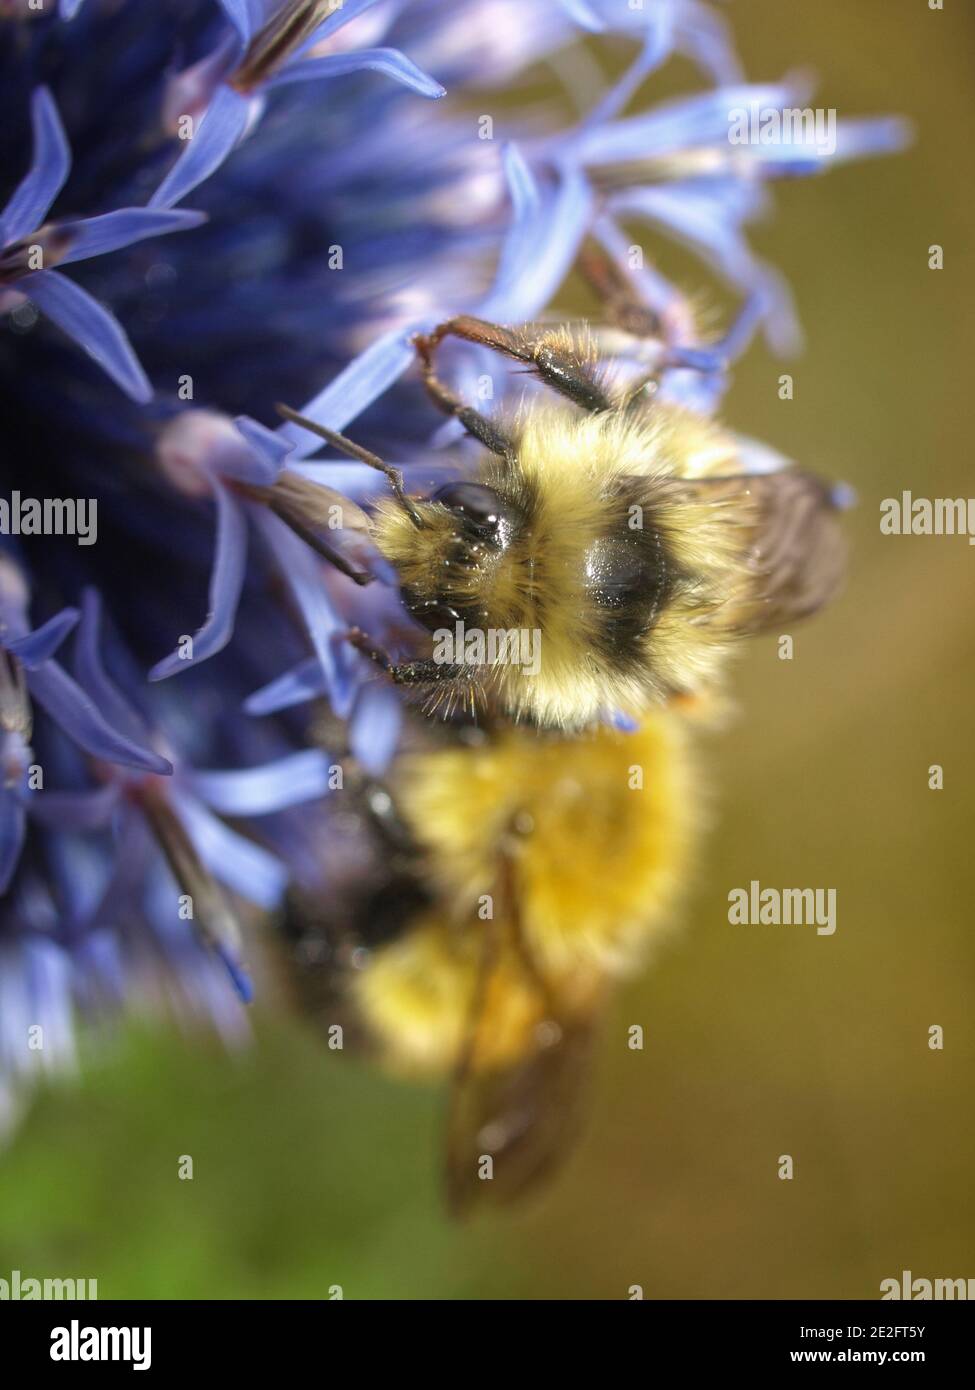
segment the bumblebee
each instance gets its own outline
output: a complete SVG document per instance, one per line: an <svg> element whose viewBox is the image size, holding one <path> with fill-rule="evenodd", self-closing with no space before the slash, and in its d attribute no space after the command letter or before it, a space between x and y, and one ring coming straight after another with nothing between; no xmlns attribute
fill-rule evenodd
<svg viewBox="0 0 975 1390"><path fill-rule="evenodd" d="M394 491L378 504L371 520L372 539L399 576L406 608L433 635L458 633L457 644L398 664L362 633L353 639L400 684L422 688L431 707L480 709L539 727L573 731L593 726L613 710L635 717L675 696L705 693L719 682L729 653L740 638L812 614L833 594L842 578L844 551L833 488L813 474L789 467L766 473L747 473L735 438L708 419L657 399L655 375L632 385L615 384L610 363L601 363L589 328L516 329L459 316L414 339L426 388L437 406L458 421L483 449L470 477L445 484L425 499L407 496L400 473L350 441L281 406L284 416L387 475ZM553 395L532 394L508 417L488 418L458 398L436 373L436 352L447 337L463 339L522 363ZM532 634L539 660L531 664L513 658L513 641L486 642L474 658L459 639L462 634ZM636 315L616 309L632 334Z"/></svg>
<svg viewBox="0 0 975 1390"><path fill-rule="evenodd" d="M670 710L655 711L630 735L606 728L572 738L510 726L489 735L471 732L401 754L385 785L363 783L353 793L368 810L376 852L355 893L293 903L288 925L293 980L301 1005L326 1029L340 1022L346 1035L398 1074L451 1079L445 1150L447 1204L455 1214L493 1202L507 1202L531 1190L569 1155L579 1128L592 1040L614 981L633 972L666 935L691 868L700 813L684 718Z"/></svg>
<svg viewBox="0 0 975 1390"><path fill-rule="evenodd" d="M612 983L635 968L667 931L692 866L700 797L687 743L687 709L719 707L727 657L741 637L812 614L833 594L842 577L844 550L832 488L799 468L749 473L737 440L711 420L657 399L659 370L629 381L618 352L605 361L589 328L513 329L461 316L414 340L429 396L481 447L473 471L422 498L408 495L400 472L356 443L282 406L283 415L387 476L392 491L358 522L399 577L405 606L436 643L443 632L539 634L539 662L514 661L510 642L476 661L464 649L394 661L364 632L349 635L398 684L418 689L448 720L413 720L412 744L398 756L387 786L360 786L376 840L372 864L352 892L301 905L292 919L292 952L303 997L327 1024L346 1017L352 1034L398 1071L453 1076L446 1142L446 1191L454 1211L527 1192L566 1156L579 1120L580 1081ZM512 413L486 417L462 401L436 373L440 345L451 336L494 351L526 367L549 392L531 392ZM650 339L660 330L648 308L632 304L624 278L599 258L589 269L626 340ZM607 721L614 712L628 716L636 731L623 735Z"/></svg>

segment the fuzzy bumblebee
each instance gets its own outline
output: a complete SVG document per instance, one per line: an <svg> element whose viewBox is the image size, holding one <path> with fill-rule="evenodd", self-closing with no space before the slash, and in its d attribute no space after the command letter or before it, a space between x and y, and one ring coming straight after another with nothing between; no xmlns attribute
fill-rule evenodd
<svg viewBox="0 0 975 1390"><path fill-rule="evenodd" d="M324 954L350 960L342 994L373 1049L397 1071L454 1076L447 1137L447 1192L456 1210L486 1195L503 1200L521 1193L564 1157L578 1117L579 1074L587 1061L593 1026L613 980L633 969L665 932L690 871L700 801L682 710L710 704L739 638L811 614L831 596L842 578L844 551L831 487L797 468L749 473L739 441L709 419L658 400L653 376L625 384L599 356L588 327L517 331L463 316L415 340L427 391L482 447L471 472L422 498L407 495L400 472L352 442L284 408L282 414L387 475L392 490L365 520L372 541L397 574L405 607L429 634L429 649L396 663L363 632L349 635L397 684L418 689L428 710L467 715L431 744L399 756L383 793L401 824L363 906L347 915ZM487 418L462 401L435 373L436 352L451 335L524 363L553 393L531 392L512 413ZM636 732L624 736L606 724L619 711L635 720ZM489 1159L493 1182L477 1181Z"/></svg>
<svg viewBox="0 0 975 1390"><path fill-rule="evenodd" d="M719 682L729 653L739 638L811 614L831 596L842 578L844 551L831 487L810 473L786 467L767 473L746 473L735 438L709 420L655 399L653 381L615 387L598 359L587 328L515 331L464 316L416 340L427 389L440 407L457 418L485 449L472 475L421 499L407 497L396 472L340 437L286 411L289 416L393 476L395 496L381 500L372 518L373 540L399 576L405 607L442 643L420 659L394 664L367 642L362 644L399 684L422 688L431 707L467 707L567 732L591 726L617 709L635 717L671 696L705 693ZM480 344L526 364L556 395L530 397L508 418L486 418L455 396L434 373L435 350L448 334ZM478 641L473 656L464 634Z"/></svg>
<svg viewBox="0 0 975 1390"><path fill-rule="evenodd" d="M452 1079L446 1150L448 1203L459 1211L480 1200L507 1201L533 1186L571 1152L595 1027L614 981L635 971L669 931L694 860L700 796L683 716L660 709L630 735L607 728L572 737L511 727L469 743L455 735L399 757L382 789L380 804L395 807L397 832L391 839L385 811L375 866L362 902L343 905L335 895L305 912L297 958L323 961L317 976L301 969L302 1006L328 1026L341 1017L353 1035L395 1073ZM478 1163L487 1154L493 1164L493 1182L478 1181Z"/></svg>

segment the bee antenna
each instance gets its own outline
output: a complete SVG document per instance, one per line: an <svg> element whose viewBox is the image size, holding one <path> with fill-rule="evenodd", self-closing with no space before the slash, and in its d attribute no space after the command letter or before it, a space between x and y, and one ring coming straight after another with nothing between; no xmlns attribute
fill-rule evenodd
<svg viewBox="0 0 975 1390"><path fill-rule="evenodd" d="M316 434L344 454L384 474L387 479L398 502L406 512L416 529L424 529L424 523L414 504L405 492L403 477L400 470L382 460L375 454L339 433L332 430L278 402L275 408L284 419Z"/></svg>

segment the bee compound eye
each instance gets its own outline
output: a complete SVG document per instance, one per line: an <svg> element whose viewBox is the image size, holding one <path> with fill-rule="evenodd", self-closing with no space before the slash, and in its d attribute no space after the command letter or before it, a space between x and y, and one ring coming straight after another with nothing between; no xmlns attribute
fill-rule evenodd
<svg viewBox="0 0 975 1390"><path fill-rule="evenodd" d="M442 486L433 493L431 500L440 503L477 527L486 530L496 530L507 520L504 503L495 490L485 484L463 481L455 481Z"/></svg>

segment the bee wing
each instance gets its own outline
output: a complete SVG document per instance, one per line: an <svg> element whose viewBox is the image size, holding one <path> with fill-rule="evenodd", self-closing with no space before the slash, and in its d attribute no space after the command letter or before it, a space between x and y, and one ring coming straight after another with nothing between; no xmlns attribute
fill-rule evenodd
<svg viewBox="0 0 975 1390"><path fill-rule="evenodd" d="M483 924L486 929L466 1041L459 1057L451 1089L447 1124L445 1178L448 1207L454 1215L463 1215L479 1204L515 1201L545 1179L565 1160L578 1134L593 1034L592 1011L561 1004L526 952L516 909L509 904L509 913ZM515 965L539 1007L539 1019L524 1053L513 1064L490 1066L489 1002L492 988L501 985L500 974Z"/></svg>
<svg viewBox="0 0 975 1390"><path fill-rule="evenodd" d="M465 1214L477 1203L489 1201L507 1203L522 1196L544 1180L564 1161L574 1144L580 1128L584 1079L591 1053L592 1028L575 1019L569 1025L550 1022L552 1037L515 1066L482 1074L472 1070L456 1081L453 1090L448 1128L446 1183L448 1206L455 1215ZM491 1178L484 1176L486 1159L491 1163Z"/></svg>
<svg viewBox="0 0 975 1390"><path fill-rule="evenodd" d="M776 471L681 481L678 486L714 503L745 503L748 533L747 555L751 579L747 598L735 608L735 631L753 634L813 614L836 594L842 583L846 567L847 547L837 516L839 510L833 486L818 476L800 469L786 468Z"/></svg>
<svg viewBox="0 0 975 1390"><path fill-rule="evenodd" d="M813 614L836 594L845 579L847 544L838 522L838 509L833 488L817 476L801 470L788 469L778 472L751 476L748 485L760 512L753 539L753 563L758 580L753 613L745 621L749 631L758 631Z"/></svg>

